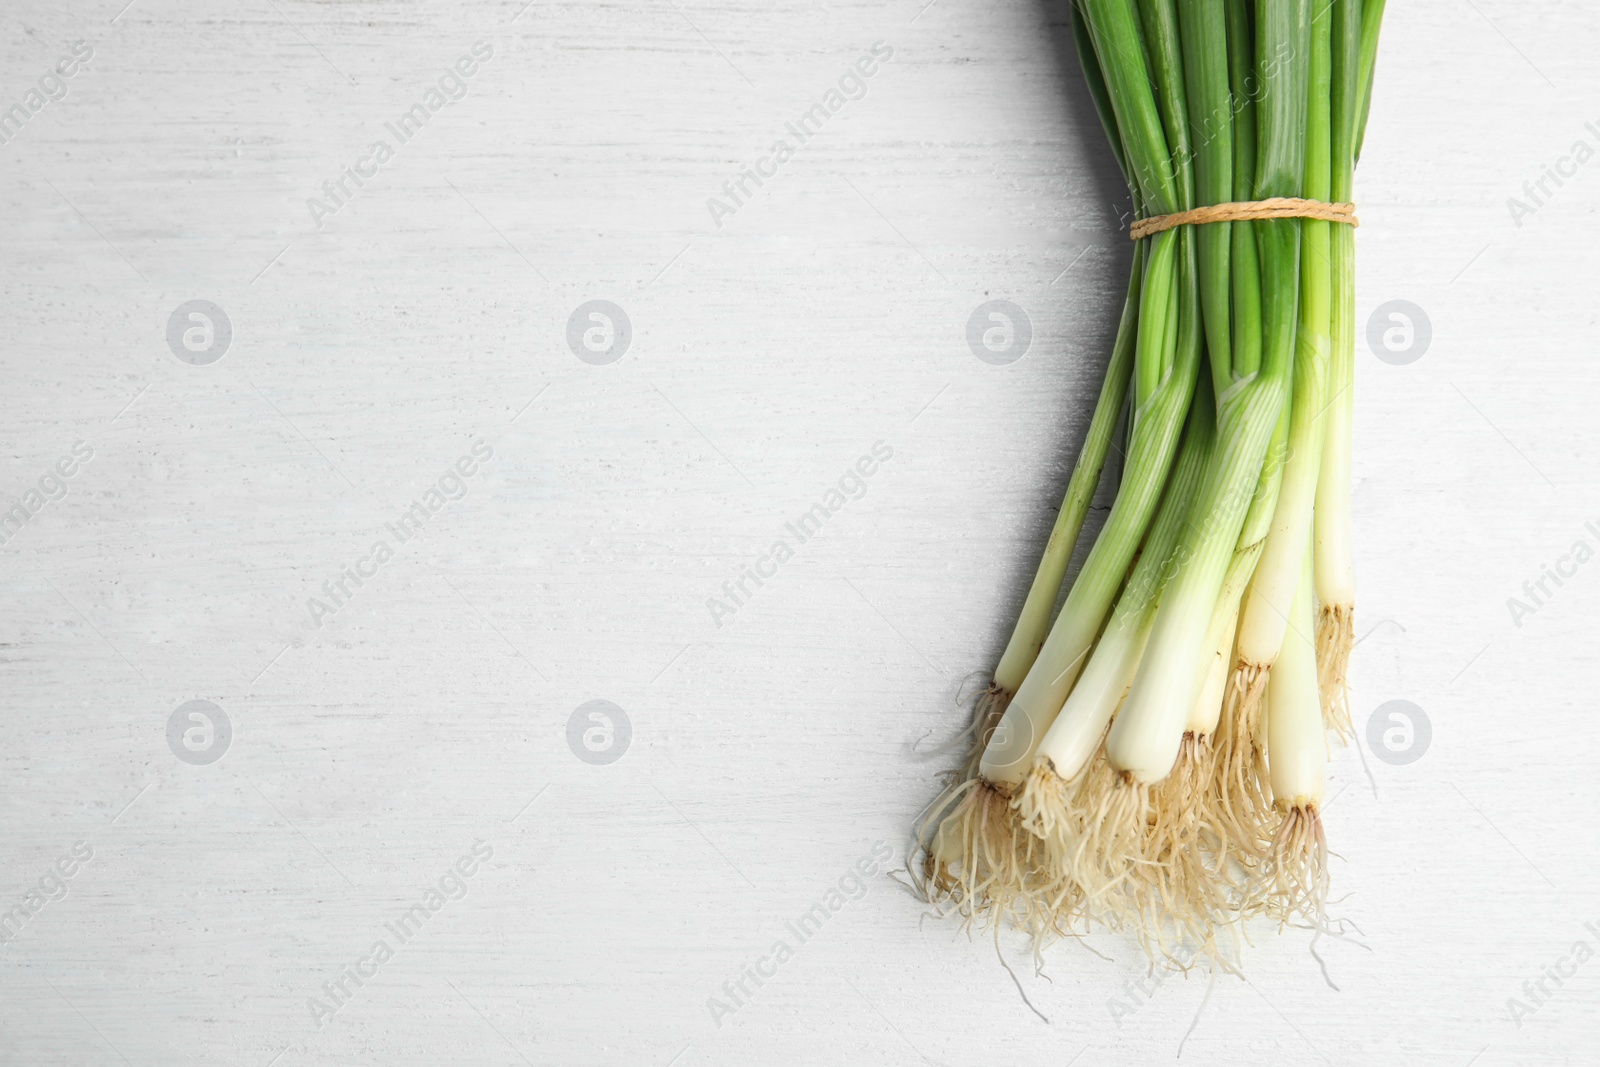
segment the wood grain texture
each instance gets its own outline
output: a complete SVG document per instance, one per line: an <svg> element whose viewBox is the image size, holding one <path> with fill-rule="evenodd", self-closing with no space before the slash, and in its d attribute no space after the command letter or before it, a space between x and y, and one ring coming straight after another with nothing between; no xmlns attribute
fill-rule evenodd
<svg viewBox="0 0 1600 1067"><path fill-rule="evenodd" d="M1517 625L1505 604L1596 527L1600 161L1578 163L1519 221L1505 203L1583 142L1600 149L1600 21L1588 4L1437 0L1391 5L1361 176L1359 322L1398 298L1426 312L1430 348L1405 367L1360 350L1355 493L1360 591L1354 687L1358 725L1389 699L1413 700L1432 720L1431 748L1404 767L1355 749L1334 753L1330 789L1335 884L1361 941L1319 945L1339 992L1325 986L1303 932L1259 930L1245 981L1174 977L1149 986L1134 951L1108 935L1050 950L1037 976L1014 935L999 944L1046 1023L1026 1009L988 942L934 921L882 872L802 944L788 929L882 840L903 863L905 835L942 762L926 753L965 722L958 699L999 654L1087 422L1129 263L1116 176L1081 88L1059 5L1022 0L344 3L12 0L0 13L0 108L22 100L81 39L94 56L0 148L1 506L25 497L80 440L94 452L0 549L0 914L54 891L56 864L82 841L93 854L0 948L0 1062L7 1064L618 1064L1159 1062L1182 1061L1448 1065L1592 1063L1600 962L1583 962L1518 1026L1506 1006L1582 941L1600 947L1593 832L1599 564L1584 563ZM879 41L894 55L720 227L706 206ZM1023 359L993 367L968 350L968 316L992 298L1022 306L1033 334ZM167 347L168 317L195 298L224 309L233 337L220 362L189 366ZM633 336L620 361L590 366L567 348L568 317L596 298L624 308ZM193 766L168 747L168 717L195 698L223 708L234 732L223 759ZM633 734L621 759L595 766L568 747L568 718L596 698L624 708ZM494 452L411 541L385 532L478 441ZM480 40L493 53L412 140L385 131ZM784 532L881 441L893 454L804 544ZM481 840L493 852L404 944L386 931ZM394 157L320 227L306 203L386 136ZM785 536L794 554L720 627L706 603ZM306 603L382 538L394 553L319 627ZM306 1003L382 939L392 951L322 1026ZM782 939L795 953L727 1019L706 1005Z"/></svg>

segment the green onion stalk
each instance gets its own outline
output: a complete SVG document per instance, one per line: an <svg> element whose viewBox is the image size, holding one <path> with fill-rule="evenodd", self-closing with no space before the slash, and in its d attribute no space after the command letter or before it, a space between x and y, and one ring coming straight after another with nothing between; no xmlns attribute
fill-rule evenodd
<svg viewBox="0 0 1600 1067"><path fill-rule="evenodd" d="M1354 349L1355 345L1354 232L1342 225L1333 236L1332 261L1333 295L1332 348L1326 435L1314 513L1314 588L1319 605L1316 623L1316 653L1320 691L1326 725L1347 740L1352 735L1346 687L1348 663L1354 644L1354 577L1351 508L1351 440L1354 412ZM1335 36L1333 199L1352 201L1354 172L1365 132L1384 0L1342 0L1341 34Z"/></svg>

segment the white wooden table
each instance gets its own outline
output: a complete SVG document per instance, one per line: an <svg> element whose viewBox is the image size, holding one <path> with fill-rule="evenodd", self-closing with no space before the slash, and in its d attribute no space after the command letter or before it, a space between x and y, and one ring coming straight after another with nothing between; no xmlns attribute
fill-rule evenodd
<svg viewBox="0 0 1600 1067"><path fill-rule="evenodd" d="M921 753L965 721L957 701L998 655L1082 434L1126 278L1116 178L1081 87L1059 2L377 3L11 0L0 13L0 107L22 106L0 147L1 507L23 506L0 545L0 1062L7 1064L352 1064L1147 1063L1197 1063L1593 1063L1600 967L1574 948L1600 949L1595 626L1600 566L1560 559L1581 539L1600 549L1597 163L1571 157L1575 141L1600 150L1600 19L1588 4L1445 0L1391 5L1361 181L1359 321L1400 299L1426 314L1431 341L1405 366L1360 350L1355 502L1361 587L1354 687L1359 726L1388 700L1411 700L1432 722L1428 749L1404 765L1353 749L1336 754L1330 791L1335 884L1362 943L1324 942L1329 990L1299 933L1261 930L1244 981L1148 980L1136 951L1109 935L1050 950L1039 977L1014 934L999 944L1046 1023L1027 1009L989 942L933 921L887 875L942 763ZM968 349L967 319L990 299L1018 304L1032 332L1022 359L994 366ZM1568 575L1520 619L1506 603L1558 562ZM1566 156L1531 214L1506 203ZM833 490L839 506L797 535L788 528ZM791 930L820 901L827 921Z"/></svg>

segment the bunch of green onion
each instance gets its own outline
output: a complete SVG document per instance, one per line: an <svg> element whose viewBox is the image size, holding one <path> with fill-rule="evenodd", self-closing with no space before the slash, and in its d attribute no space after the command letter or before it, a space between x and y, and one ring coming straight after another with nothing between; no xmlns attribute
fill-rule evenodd
<svg viewBox="0 0 1600 1067"><path fill-rule="evenodd" d="M1019 620L974 718L974 752L918 824L916 881L930 903L969 919L1011 920L1043 939L1095 922L1131 932L1154 955L1184 941L1216 958L1252 914L1326 927L1327 853L1321 816L1329 733L1350 736L1345 671L1353 642L1350 498L1354 294L1353 225L1306 216L1183 224L1137 240L1125 306L1088 436ZM1271 197L1348 204L1366 121L1383 0L1071 0L1074 31L1088 86L1141 219ZM1119 416L1126 418L1125 460L1115 502L1052 623L1051 617Z"/></svg>

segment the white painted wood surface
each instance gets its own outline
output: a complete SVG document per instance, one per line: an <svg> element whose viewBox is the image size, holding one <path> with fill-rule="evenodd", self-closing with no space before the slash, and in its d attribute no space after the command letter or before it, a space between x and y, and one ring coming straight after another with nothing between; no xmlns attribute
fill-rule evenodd
<svg viewBox="0 0 1600 1067"><path fill-rule="evenodd" d="M1361 594L1354 684L1359 722L1389 699L1413 700L1432 720L1432 746L1409 766L1338 752L1330 786L1336 886L1363 942L1322 944L1338 993L1324 985L1302 933L1261 930L1244 982L1174 979L1139 992L1137 955L1114 937L1051 949L1037 977L1014 936L1000 944L1047 1024L1027 1011L987 940L967 941L880 873L803 945L787 928L882 840L895 855L941 764L916 752L958 728L963 680L997 656L1081 436L1125 279L1115 181L1053 2L350 3L9 0L0 13L0 107L21 101L81 39L94 53L0 150L4 507L45 483L37 513L0 547L0 912L25 911L0 953L0 1062L7 1064L610 1064L1164 1062L1202 1063L1591 1064L1600 962L1580 962L1518 1026L1506 1002L1599 935L1594 647L1600 566L1584 564L1518 627L1505 602L1600 524L1595 304L1600 162L1581 163L1520 226L1505 203L1581 141L1600 148L1600 20L1588 4L1447 0L1391 5L1360 188L1360 322L1388 300L1412 300L1432 322L1429 350L1406 367L1360 353L1356 501ZM894 55L719 228L705 204L881 41ZM991 367L967 350L966 319L989 298L1017 302L1033 326L1025 358ZM194 298L215 302L233 324L227 354L207 367L179 362L165 340L168 316ZM567 317L593 298L624 308L633 336L620 361L594 367L566 347ZM568 717L592 699L624 708L633 736L621 759L592 766L568 748ZM180 762L166 739L168 717L197 698L224 709L233 737L215 764ZM479 40L493 47L454 102L403 145L385 130ZM412 541L385 532L480 439L494 453ZM811 541L784 531L880 441L894 453ZM385 931L480 840L492 854L405 944ZM394 157L319 229L305 204L381 137ZM705 602L786 536L796 551L721 628ZM395 552L320 628L306 603L383 538ZM393 955L320 1027L307 1003L382 938ZM730 1018L707 1005L782 938L796 951ZM59 483L47 477L80 440L94 455Z"/></svg>

